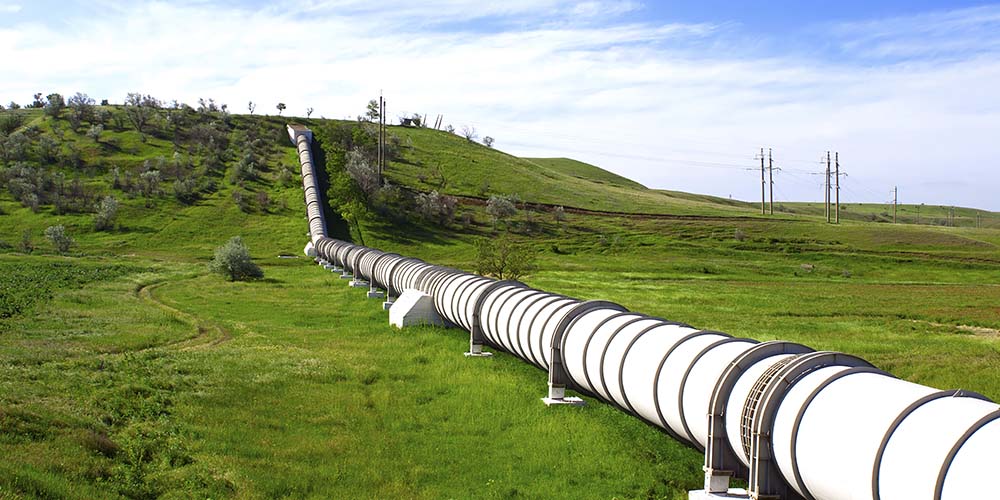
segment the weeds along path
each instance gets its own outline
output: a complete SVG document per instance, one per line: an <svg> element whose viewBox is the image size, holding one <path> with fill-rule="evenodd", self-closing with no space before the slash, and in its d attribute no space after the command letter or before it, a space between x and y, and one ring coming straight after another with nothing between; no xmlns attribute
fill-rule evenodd
<svg viewBox="0 0 1000 500"><path fill-rule="evenodd" d="M153 283L140 285L133 290L136 297L170 314L183 322L192 326L196 333L193 337L165 344L158 347L168 347L180 350L189 350L213 348L231 340L233 337L231 332L217 323L211 322L166 304L154 295L155 289L172 282L164 280Z"/></svg>

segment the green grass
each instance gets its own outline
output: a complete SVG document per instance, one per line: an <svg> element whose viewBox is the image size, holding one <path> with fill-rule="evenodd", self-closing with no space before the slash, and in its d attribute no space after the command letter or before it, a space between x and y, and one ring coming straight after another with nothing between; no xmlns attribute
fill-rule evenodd
<svg viewBox="0 0 1000 500"><path fill-rule="evenodd" d="M646 187L634 181L600 168L596 166L568 158L523 158L542 167L543 167L557 172L588 181L608 184L642 190L646 189Z"/></svg>
<svg viewBox="0 0 1000 500"><path fill-rule="evenodd" d="M683 214L732 215L752 215L754 211L744 206L717 203L713 200L676 196L671 193L647 189L639 184L593 166L571 160L557 159L522 159L469 141L456 135L441 131L396 126L389 128L390 132L400 137L403 143L413 145L404 148L400 159L389 163L385 175L391 182L427 190L436 189L449 194L482 197L498 194L516 194L525 201L604 211Z"/></svg>
<svg viewBox="0 0 1000 500"><path fill-rule="evenodd" d="M294 149L280 142L267 160L263 177L240 188L266 192L278 202L268 211L241 212L232 201L233 184L219 176L219 189L189 207L164 194L150 204L109 189L109 165L140 165L144 159L171 155L175 145L168 135L141 142L133 131L114 131L120 151L79 142L87 167L76 173L96 189L118 194L123 203L117 230L93 232L92 214L55 214L51 206L34 213L0 193L0 379L0 498L580 498L681 498L701 484L701 455L642 422L596 401L583 408L546 408L539 400L546 388L546 374L503 353L489 359L465 359L468 335L456 329L391 329L379 304L304 258L278 258L279 254L299 255L306 238L300 187L277 183L279 166L296 164ZM605 210L717 216L703 219L570 213L560 222L549 212L523 212L499 226L538 250L538 270L524 280L530 285L583 298L604 298L638 311L761 340L784 339L858 355L905 379L942 388L964 388L1000 400L1000 230L874 223L851 219L838 226L821 223L813 212L773 219L753 216L753 205L708 196L651 191L595 167L565 159L518 159L441 132L393 127L391 131L413 142L388 172L393 180L418 189L435 189L435 168L446 174L445 192L478 196L484 179L491 179L487 194L516 192L526 200ZM444 229L420 223L367 222L362 229L367 244L468 270L473 266L475 239L497 237L482 206L464 205L473 223ZM264 281L233 284L206 272L211 249L240 234L266 273ZM65 224L76 242L69 256L55 256L41 235L46 225ZM277 141L284 122L277 117L235 117L234 127L264 124ZM30 256L14 252L24 229L31 230L37 250ZM48 131L52 124L35 113L33 124Z"/></svg>

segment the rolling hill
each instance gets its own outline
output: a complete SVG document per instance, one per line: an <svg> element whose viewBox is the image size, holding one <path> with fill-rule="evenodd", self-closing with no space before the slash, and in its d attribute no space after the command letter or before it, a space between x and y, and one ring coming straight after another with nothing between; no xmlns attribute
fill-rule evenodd
<svg viewBox="0 0 1000 500"><path fill-rule="evenodd" d="M159 110L143 135L128 124L122 108L110 107L95 141L88 123L73 129L64 112L56 119L29 109L7 133L0 177L0 453L0 498L324 498L337 497L578 498L582 492L597 497L686 498L686 490L700 487L702 455L635 419L603 404L548 410L538 400L545 390L545 374L502 353L487 360L467 360L468 335L444 329L393 330L378 303L300 256L306 234L296 156L279 117L230 115L209 110ZM471 270L476 262L475 243L484 238L511 238L536 252L536 269L523 280L534 287L583 298L605 298L635 310L759 340L783 339L856 354L905 379L938 387L960 387L1000 399L1000 285L1000 230L870 222L861 217L836 226L822 223L815 207L788 204L788 213L762 218L751 203L647 188L594 166L567 159L521 159L440 131L390 126L399 148L386 173L389 182L415 192L436 190L459 197L454 221L441 224L408 211L363 217L354 232L369 245ZM254 282L228 282L206 270L214 248L236 234L243 237L266 277ZM494 225L482 202L488 196L513 193L527 202L511 217ZM94 204L108 194L121 204L112 230L95 230ZM75 242L64 256L53 250L42 231L62 224ZM298 118L318 132L354 123ZM332 160L340 153L321 140L316 154ZM568 207L563 217L538 203ZM851 214L881 209L850 206ZM8 145L24 145L15 160Z"/></svg>

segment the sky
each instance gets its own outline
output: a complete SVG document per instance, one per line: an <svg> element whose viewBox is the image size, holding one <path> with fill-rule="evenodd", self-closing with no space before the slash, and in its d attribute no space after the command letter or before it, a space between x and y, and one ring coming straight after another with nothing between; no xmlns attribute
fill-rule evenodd
<svg viewBox="0 0 1000 500"><path fill-rule="evenodd" d="M246 112L249 100L257 103L257 113L277 114L276 103L287 103L286 114L346 118L362 114L367 100L384 93L390 117L418 113L495 138L497 148L519 156L570 157L606 168L654 188L702 193L753 201L760 199L760 149L772 150L776 201L822 201L826 151L839 154L843 202L887 202L898 185L899 202L1000 209L1000 3L953 1L681 1L449 0L306 0L284 3L225 0L150 2L0 0L0 102L29 103L35 92L83 93L120 103L129 91L194 104L200 96L228 104L232 112Z"/></svg>

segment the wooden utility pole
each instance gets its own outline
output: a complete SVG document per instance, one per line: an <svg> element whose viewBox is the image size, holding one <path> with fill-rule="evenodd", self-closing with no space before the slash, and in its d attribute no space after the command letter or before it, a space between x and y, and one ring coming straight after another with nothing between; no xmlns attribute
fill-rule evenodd
<svg viewBox="0 0 1000 500"><path fill-rule="evenodd" d="M897 215L898 193L898 186L894 186L893 210L893 223L895 224L897 221Z"/></svg>
<svg viewBox="0 0 1000 500"><path fill-rule="evenodd" d="M835 152L835 174L836 178L835 205L836 208L835 213L836 213L835 220L838 225L839 223L839 214L840 210L839 201L839 194L840 190L839 181L840 177L839 168L839 152Z"/></svg>
<svg viewBox="0 0 1000 500"><path fill-rule="evenodd" d="M950 225L953 227L955 227L954 215L954 206L952 206L951 205L949 215L950 213Z"/></svg>
<svg viewBox="0 0 1000 500"><path fill-rule="evenodd" d="M377 158L375 167L379 186L381 186L382 182L382 157L383 153L382 130L383 108L383 98L380 91L379 102L378 131L377 140Z"/></svg>
<svg viewBox="0 0 1000 500"><path fill-rule="evenodd" d="M768 150L768 162L769 190L770 197L769 206L769 215L773 215L774 211L773 200L774 195L773 192L773 187L774 183L773 178L773 162L772 151L770 147Z"/></svg>
<svg viewBox="0 0 1000 500"><path fill-rule="evenodd" d="M825 214L827 223L831 223L831 210L830 203L831 199L830 195L831 185L831 161L830 152L827 151L825 179Z"/></svg>
<svg viewBox="0 0 1000 500"><path fill-rule="evenodd" d="M766 202L765 201L765 180L764 176L765 162L764 150L762 147L760 150L760 171L761 193L761 213L763 216L766 212L765 211Z"/></svg>
<svg viewBox="0 0 1000 500"><path fill-rule="evenodd" d="M385 153L386 128L385 101L380 93L380 110L379 133L379 154L377 170L378 170L379 187L384 184L384 170L386 162Z"/></svg>

